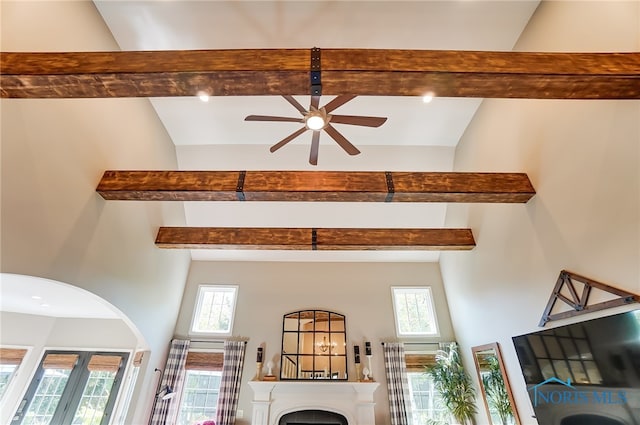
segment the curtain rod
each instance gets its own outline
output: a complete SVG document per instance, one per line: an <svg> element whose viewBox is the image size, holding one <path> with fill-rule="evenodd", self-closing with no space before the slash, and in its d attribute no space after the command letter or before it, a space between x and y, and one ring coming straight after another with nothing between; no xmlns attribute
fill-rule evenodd
<svg viewBox="0 0 640 425"><path fill-rule="evenodd" d="M403 344L408 345L438 345L438 346L442 343L438 342L402 342ZM386 343L397 342L395 341L389 341L387 342L381 342L381 345L384 345ZM399 342L401 341L396 341Z"/></svg>
<svg viewBox="0 0 640 425"><path fill-rule="evenodd" d="M245 342L245 345L248 341L248 337L247 339L242 338L232 337L228 339L210 339L206 340L200 339L191 339L187 337L183 337L177 336L173 338L175 339L179 339L188 340L192 343L223 343L227 341L237 341L237 340Z"/></svg>

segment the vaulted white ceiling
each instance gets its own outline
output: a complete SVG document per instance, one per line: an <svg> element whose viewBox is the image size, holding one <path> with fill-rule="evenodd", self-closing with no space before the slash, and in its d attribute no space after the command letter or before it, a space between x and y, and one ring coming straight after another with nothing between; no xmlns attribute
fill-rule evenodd
<svg viewBox="0 0 640 425"><path fill-rule="evenodd" d="M122 50L273 48L380 48L476 50L511 50L540 1L458 1L94 1L98 9ZM482 99L439 98L429 104L416 97L359 97L335 111L341 114L389 117L379 129L339 125L335 127L363 152L357 156L349 156L325 135L321 136L318 166L308 165L311 134L305 133L274 154L268 148L299 128L297 123L245 122L244 117L251 114L297 117L299 113L281 97L212 97L206 103L196 98L156 98L150 100L175 144L180 169L216 170L329 170L452 171L455 147L480 104ZM249 203L193 202L184 204L188 226L313 227L443 227L447 204L295 203L257 202ZM415 251L391 252L247 251L193 250L192 258L198 260L367 261L438 261L438 252ZM299 102L307 106L310 99L298 96ZM329 101L331 97L322 97L321 105Z"/></svg>

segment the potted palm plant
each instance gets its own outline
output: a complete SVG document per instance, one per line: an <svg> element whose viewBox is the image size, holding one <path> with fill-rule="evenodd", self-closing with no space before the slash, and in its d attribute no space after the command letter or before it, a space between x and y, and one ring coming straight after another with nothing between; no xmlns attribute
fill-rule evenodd
<svg viewBox="0 0 640 425"><path fill-rule="evenodd" d="M436 389L440 394L443 403L448 411L458 423L464 425L473 424L474 416L477 411L476 404L476 394L470 377L463 368L457 344L453 343L447 348L436 353L435 364L427 368L427 373L433 381Z"/></svg>

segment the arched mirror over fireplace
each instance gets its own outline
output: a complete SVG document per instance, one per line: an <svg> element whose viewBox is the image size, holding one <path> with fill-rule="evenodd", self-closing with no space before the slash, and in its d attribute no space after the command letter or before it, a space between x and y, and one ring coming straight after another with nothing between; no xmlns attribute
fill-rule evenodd
<svg viewBox="0 0 640 425"><path fill-rule="evenodd" d="M347 360L345 316L334 312L323 310L302 310L283 315L283 326L282 351L280 375L280 380L347 380Z"/></svg>

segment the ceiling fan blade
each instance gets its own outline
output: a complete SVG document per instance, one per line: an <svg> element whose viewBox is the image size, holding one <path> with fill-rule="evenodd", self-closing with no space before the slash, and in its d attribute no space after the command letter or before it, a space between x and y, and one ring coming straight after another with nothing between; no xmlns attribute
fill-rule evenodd
<svg viewBox="0 0 640 425"><path fill-rule="evenodd" d="M313 131L313 132L309 162L312 165L317 165L319 148L319 143L320 131L316 130L317 131Z"/></svg>
<svg viewBox="0 0 640 425"><path fill-rule="evenodd" d="M324 129L349 155L356 155L361 152L352 144L340 133L333 127L329 124L327 124Z"/></svg>
<svg viewBox="0 0 640 425"><path fill-rule="evenodd" d="M387 119L386 117L375 117L361 116L339 115L331 115L331 123L347 124L361 126L374 127L378 127L385 123Z"/></svg>
<svg viewBox="0 0 640 425"><path fill-rule="evenodd" d="M312 94L311 99L311 108L309 109L317 109L319 108L320 96L313 96Z"/></svg>
<svg viewBox="0 0 640 425"><path fill-rule="evenodd" d="M336 97L324 106L324 109L329 113L334 110L351 100L358 96L355 95L341 95Z"/></svg>
<svg viewBox="0 0 640 425"><path fill-rule="evenodd" d="M307 131L307 127L305 126L293 133L288 136L277 143L275 145L271 146L270 151L272 153L276 151L288 143L292 140L300 135L306 131Z"/></svg>
<svg viewBox="0 0 640 425"><path fill-rule="evenodd" d="M304 115L308 112L293 96L289 95L283 95L284 98L293 106L303 115Z"/></svg>
<svg viewBox="0 0 640 425"><path fill-rule="evenodd" d="M297 122L301 123L304 122L304 118L281 117L274 116L254 115L250 115L245 118L245 121L258 121L281 122Z"/></svg>

